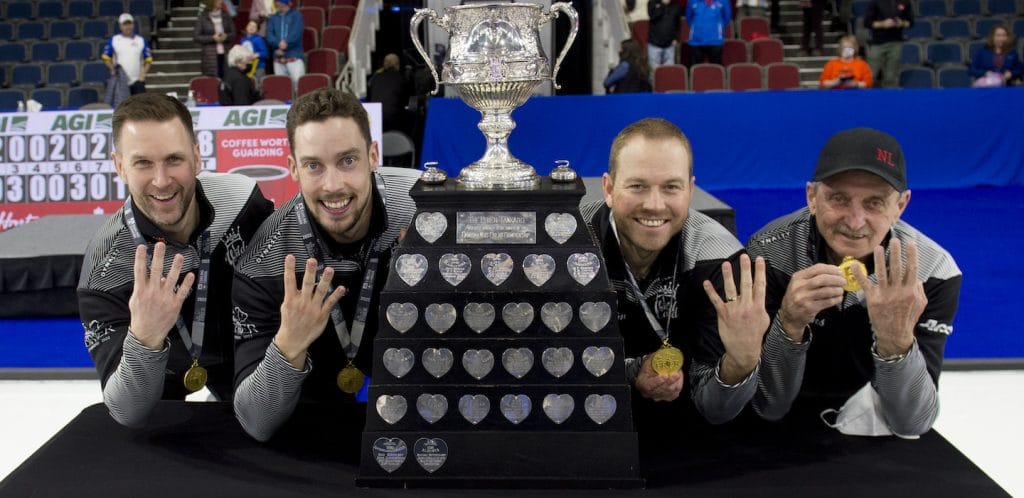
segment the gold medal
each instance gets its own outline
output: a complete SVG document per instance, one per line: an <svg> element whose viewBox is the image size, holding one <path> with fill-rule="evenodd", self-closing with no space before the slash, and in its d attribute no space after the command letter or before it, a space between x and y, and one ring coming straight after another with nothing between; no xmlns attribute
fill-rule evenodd
<svg viewBox="0 0 1024 498"><path fill-rule="evenodd" d="M858 266L864 275L867 275L867 270L864 264L854 257L848 256L843 259L839 266L846 280L846 284L843 287L844 291L851 292L856 292L862 288L856 279L853 273L853 267Z"/></svg>
<svg viewBox="0 0 1024 498"><path fill-rule="evenodd" d="M652 354L651 359L652 366L655 372L661 375L666 375L680 371L684 362L684 358L682 352L677 348L665 341L659 349Z"/></svg>
<svg viewBox="0 0 1024 498"><path fill-rule="evenodd" d="M351 394L357 393L362 387L365 381L365 376L360 370L350 363L341 370L337 376L337 385L341 391Z"/></svg>
<svg viewBox="0 0 1024 498"><path fill-rule="evenodd" d="M198 364L198 358L194 358L191 367L186 372L184 376L184 385L189 392L194 392L204 387L208 379L208 374L206 369Z"/></svg>

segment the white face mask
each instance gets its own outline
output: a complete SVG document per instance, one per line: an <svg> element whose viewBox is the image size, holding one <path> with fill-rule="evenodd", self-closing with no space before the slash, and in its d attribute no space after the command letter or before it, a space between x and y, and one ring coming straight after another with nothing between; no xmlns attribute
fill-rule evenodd
<svg viewBox="0 0 1024 498"><path fill-rule="evenodd" d="M855 49L851 47L843 47L841 51L841 57L845 59L850 59L854 57L855 53Z"/></svg>
<svg viewBox="0 0 1024 498"><path fill-rule="evenodd" d="M830 427L834 428L847 435L866 436L885 436L894 435L882 417L880 397L869 382L849 398L839 410L827 409L821 412L820 416L823 422ZM825 416L831 413L837 413L835 423L829 423ZM906 439L916 439L920 436L897 436Z"/></svg>

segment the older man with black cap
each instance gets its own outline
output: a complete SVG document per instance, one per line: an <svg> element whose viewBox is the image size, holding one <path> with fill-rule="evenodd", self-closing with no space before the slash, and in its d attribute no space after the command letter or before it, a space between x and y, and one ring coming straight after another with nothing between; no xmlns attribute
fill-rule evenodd
<svg viewBox="0 0 1024 498"><path fill-rule="evenodd" d="M759 390L752 403L763 419L780 420L794 405L830 410L843 403L834 422L826 422L846 434L915 436L929 431L938 414L937 384L945 346L957 308L962 274L948 252L900 218L912 196L907 187L905 158L898 142L888 134L864 127L835 133L822 149L812 180L806 186L806 207L769 223L753 236L746 247L751 257L763 256L768 260L767 306L772 319L763 350Z"/></svg>

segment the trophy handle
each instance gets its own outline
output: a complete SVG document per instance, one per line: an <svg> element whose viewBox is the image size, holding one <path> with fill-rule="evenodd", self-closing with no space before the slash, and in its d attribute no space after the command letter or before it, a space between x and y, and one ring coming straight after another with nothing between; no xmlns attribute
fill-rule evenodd
<svg viewBox="0 0 1024 498"><path fill-rule="evenodd" d="M549 19L553 20L558 17L558 12L563 12L569 17L571 24L571 30L553 68L551 78L555 89L561 88L556 79L561 64L568 51L572 45L578 32L579 18L577 11L567 2L558 2L551 4L549 11Z"/></svg>
<svg viewBox="0 0 1024 498"><path fill-rule="evenodd" d="M430 95L436 95L439 89L439 79L437 71L431 59L425 50L420 40L418 28L423 19L436 20L437 14L434 10L428 8L416 9L413 17L410 22L410 34L415 47L429 68L435 82L435 86Z"/></svg>

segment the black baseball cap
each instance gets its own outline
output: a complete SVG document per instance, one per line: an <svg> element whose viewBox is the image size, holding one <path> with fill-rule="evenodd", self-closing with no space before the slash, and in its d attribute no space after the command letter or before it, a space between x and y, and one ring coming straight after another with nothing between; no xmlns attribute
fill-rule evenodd
<svg viewBox="0 0 1024 498"><path fill-rule="evenodd" d="M830 138L821 151L814 173L812 181L820 181L839 173L851 170L860 170L875 174L893 186L897 191L902 192L907 190L905 158L898 142L889 134L870 128L855 128L837 133Z"/></svg>

